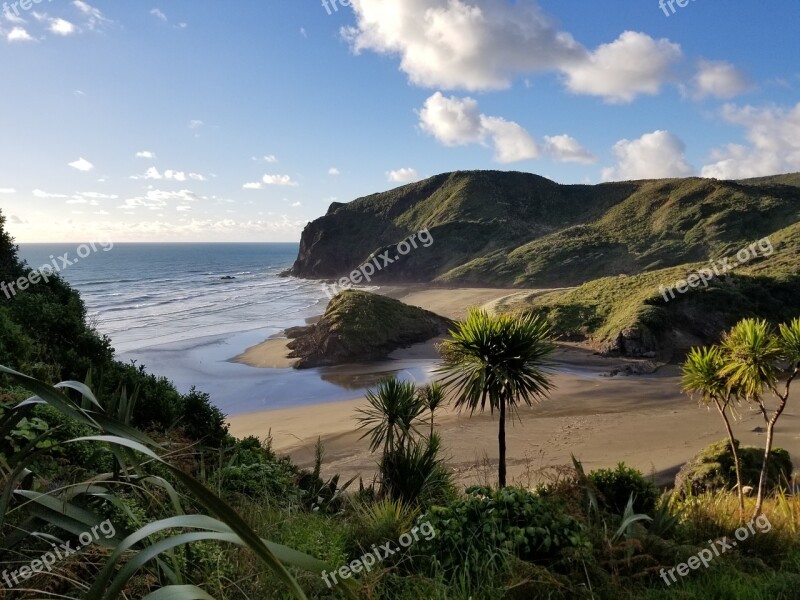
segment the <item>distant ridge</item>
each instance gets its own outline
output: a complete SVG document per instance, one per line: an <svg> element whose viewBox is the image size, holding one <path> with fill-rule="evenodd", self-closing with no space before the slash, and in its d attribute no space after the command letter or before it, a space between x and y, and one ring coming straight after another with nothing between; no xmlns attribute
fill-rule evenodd
<svg viewBox="0 0 800 600"><path fill-rule="evenodd" d="M375 279L384 282L433 282L442 284L529 287L555 287L580 284L607 275L631 275L677 265L716 258L800 220L800 173L733 181L693 178L630 181L587 185L562 185L530 173L491 171L459 171L439 175L389 191L330 206L327 214L308 224L303 233L298 257L291 270L292 275L310 278L336 278L345 276L375 253L397 255L395 245L413 233L427 228L435 240L433 246L414 250L377 273Z"/></svg>

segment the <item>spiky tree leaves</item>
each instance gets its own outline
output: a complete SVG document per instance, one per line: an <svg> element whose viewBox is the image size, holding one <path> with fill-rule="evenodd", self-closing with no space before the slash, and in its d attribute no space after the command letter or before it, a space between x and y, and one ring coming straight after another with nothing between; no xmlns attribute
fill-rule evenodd
<svg viewBox="0 0 800 600"><path fill-rule="evenodd" d="M415 432L415 422L425 409L418 395L415 385L411 382L405 382L393 377L381 382L376 391L369 390L366 395L369 407L357 410L358 415L359 429L367 429L361 438L370 437L370 450L373 452L382 447L385 454L393 451Z"/></svg>
<svg viewBox="0 0 800 600"><path fill-rule="evenodd" d="M455 396L455 407L471 411L499 411L499 466L498 473L500 487L506 486L506 452L505 429L507 412L514 414L520 404L531 405L546 397L554 387L547 369L547 359L556 347L552 343L550 329L546 321L538 315L516 316L491 314L484 309L472 309L465 320L457 323L440 349L444 363L441 369L443 375L442 384L446 390L452 390Z"/></svg>
<svg viewBox="0 0 800 600"><path fill-rule="evenodd" d="M695 348L690 351L683 365L683 391L697 397L701 405L706 406L714 405L717 409L724 422L728 436L731 450L734 460L738 497L740 509L740 518L744 518L744 496L738 447L730 422L729 411L732 407L732 403L739 400L740 394L739 389L731 386L729 380L721 373L726 365L724 356L721 349L717 345L705 348Z"/></svg>

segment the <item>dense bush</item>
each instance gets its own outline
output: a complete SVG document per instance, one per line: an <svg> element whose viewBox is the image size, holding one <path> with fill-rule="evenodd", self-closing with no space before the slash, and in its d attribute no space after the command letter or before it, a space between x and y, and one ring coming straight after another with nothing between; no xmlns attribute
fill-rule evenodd
<svg viewBox="0 0 800 600"><path fill-rule="evenodd" d="M447 505L434 507L419 518L420 522L430 521L437 534L430 542L421 543L422 548L445 572L458 576L467 568L469 577L478 578L487 573L498 573L511 556L528 561L551 563L559 559L563 550L570 548L583 548L588 546L583 526L565 511L562 505L556 500L535 494L527 490L509 487L498 490L481 487L468 488L466 496Z"/></svg>
<svg viewBox="0 0 800 600"><path fill-rule="evenodd" d="M598 493L598 500L603 508L616 514L623 514L631 496L634 497L633 507L635 512L648 514L652 513L660 494L658 489L653 482L647 479L638 471L621 463L614 469L602 469L591 472L588 477Z"/></svg>
<svg viewBox="0 0 800 600"><path fill-rule="evenodd" d="M721 440L710 445L703 449L690 461L681 468L675 479L675 488L682 494L689 488L694 494L724 489L733 489L736 485L736 479L734 461L728 440ZM765 450L757 447L740 446L736 440L741 467L743 485L757 488ZM783 485L790 479L794 467L789 454L785 449L773 448L767 474L767 490L773 490Z"/></svg>
<svg viewBox="0 0 800 600"><path fill-rule="evenodd" d="M220 473L221 488L225 491L243 494L253 498L263 498L282 504L290 503L299 499L299 490L296 483L298 473L296 468L286 458L272 462L238 466L232 466L224 467Z"/></svg>

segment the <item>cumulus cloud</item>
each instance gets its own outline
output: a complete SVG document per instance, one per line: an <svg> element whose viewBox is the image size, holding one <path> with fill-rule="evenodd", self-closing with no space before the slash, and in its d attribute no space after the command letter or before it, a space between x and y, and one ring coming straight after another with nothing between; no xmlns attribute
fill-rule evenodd
<svg viewBox="0 0 800 600"><path fill-rule="evenodd" d="M270 154L263 157L263 160L268 163L276 163L278 160L275 155Z"/></svg>
<svg viewBox="0 0 800 600"><path fill-rule="evenodd" d="M68 36L76 33L77 29L73 23L62 18L55 18L50 21L49 30L52 33L62 36Z"/></svg>
<svg viewBox="0 0 800 600"><path fill-rule="evenodd" d="M67 164L71 167L79 171L84 172L88 172L94 169L94 165L87 160L83 158L79 158L79 159Z"/></svg>
<svg viewBox="0 0 800 600"><path fill-rule="evenodd" d="M656 40L645 34L631 31L626 31L613 42L599 46L586 60L565 69L567 87L571 92L599 96L611 103L629 103L641 94L656 95L670 78L672 65L681 58L682 52L679 45L666 39Z"/></svg>
<svg viewBox="0 0 800 600"><path fill-rule="evenodd" d="M18 26L14 26L8 33L6 37L7 41L12 43L15 42L25 42L34 41L34 38L29 34L25 28Z"/></svg>
<svg viewBox="0 0 800 600"><path fill-rule="evenodd" d="M263 182L250 182L243 185L243 189L250 190L258 190L263 189L264 185Z"/></svg>
<svg viewBox="0 0 800 600"><path fill-rule="evenodd" d="M167 22L167 17L164 12L157 8L153 8L150 12L150 14L163 22Z"/></svg>
<svg viewBox="0 0 800 600"><path fill-rule="evenodd" d="M288 175L264 175L262 179L263 183L267 185L286 186L296 186L300 185L295 181Z"/></svg>
<svg viewBox="0 0 800 600"><path fill-rule="evenodd" d="M694 174L694 168L686 162L685 153L685 145L677 136L667 131L659 130L644 135L636 140L630 140L624 139L617 142L613 148L614 153L618 160L617 166L603 169L602 176L603 181L647 179L677 177L686 177Z"/></svg>
<svg viewBox="0 0 800 600"><path fill-rule="evenodd" d="M751 106L738 107L734 105L725 105L721 112L722 118L727 122L744 128L749 145L732 144L713 150L711 159L716 162L702 167L701 176L722 179L736 179L763 176L786 172L800 171L800 102L792 108L770 107L758 108Z"/></svg>
<svg viewBox="0 0 800 600"><path fill-rule="evenodd" d="M328 169L328 174L332 176L336 176L340 175L340 172L338 168L332 167Z"/></svg>
<svg viewBox="0 0 800 600"><path fill-rule="evenodd" d="M167 169L162 173L155 167L150 167L144 174L131 176L131 179L158 180L169 180L183 182L188 180L201 181L207 181L207 178L203 175L198 173L190 172L189 173L171 169Z"/></svg>
<svg viewBox="0 0 800 600"><path fill-rule="evenodd" d="M141 151L136 153L136 158L153 159L155 158L155 153L145 150L146 151Z"/></svg>
<svg viewBox="0 0 800 600"><path fill-rule="evenodd" d="M568 135L564 134L555 136L545 136L546 147L545 152L559 162L571 162L585 164L590 164L596 162L596 157L587 150L574 138Z"/></svg>
<svg viewBox="0 0 800 600"><path fill-rule="evenodd" d="M412 168L402 168L400 169L386 172L387 178L389 182L406 183L420 180L416 170Z"/></svg>
<svg viewBox="0 0 800 600"><path fill-rule="evenodd" d="M13 188L0 188L0 194L12 194L16 193L16 190Z"/></svg>
<svg viewBox="0 0 800 600"><path fill-rule="evenodd" d="M733 65L724 61L708 61L704 60L699 63L698 70L693 81L693 96L699 99L710 97L720 99L730 99L747 91L751 84L747 77Z"/></svg>
<svg viewBox="0 0 800 600"><path fill-rule="evenodd" d="M480 112L478 102L472 98L445 97L441 92L437 92L428 98L419 113L419 127L443 144L449 146L458 146L476 143L492 147L495 161L504 164L539 158L544 153L548 154L557 161L570 162L593 162L593 157L575 139L565 135L544 139L548 142L545 148L541 148L532 135L518 123L494 116L488 116Z"/></svg>
<svg viewBox="0 0 800 600"><path fill-rule="evenodd" d="M671 77L671 65L681 57L680 46L664 39L656 40L642 33L626 31L616 40L590 51L575 40L571 34L561 30L534 0L523 0L513 3L503 0L360 0L352 5L357 20L355 26L344 28L341 32L356 53L368 51L399 56L401 69L415 85L445 89L490 90L508 88L515 77L540 72L559 72L563 74L566 86L575 93L600 96L610 102L630 102L640 94L656 94Z"/></svg>
<svg viewBox="0 0 800 600"><path fill-rule="evenodd" d="M420 128L445 145L456 146L477 143L486 144L490 141L493 146L496 161L506 163L538 157L540 153L535 141L525 129L515 122L496 117L487 116L480 113L477 101L471 98L446 97L439 91L427 99L423 107L419 112Z"/></svg>
<svg viewBox="0 0 800 600"><path fill-rule="evenodd" d="M507 88L516 74L560 68L583 57L584 51L571 35L558 29L550 18L532 0L524 0L513 5L503 0L361 0L353 5L357 24L342 31L356 53L366 50L401 56L400 67L416 85L449 89L483 90Z"/></svg>

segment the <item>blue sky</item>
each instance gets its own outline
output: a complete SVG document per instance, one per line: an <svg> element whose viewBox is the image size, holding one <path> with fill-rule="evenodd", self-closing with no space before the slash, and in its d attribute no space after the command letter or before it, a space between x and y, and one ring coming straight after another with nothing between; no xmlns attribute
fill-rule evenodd
<svg viewBox="0 0 800 600"><path fill-rule="evenodd" d="M346 201L445 171L464 169L521 170L567 183L696 175L731 179L800 170L800 46L796 30L800 9L796 0L773 0L769 2L692 0L684 7L652 0L569 2L558 0L357 0L326 9L319 0L247 0L226 4L204 0L153 2L30 0L0 12L0 206L17 241L295 241L306 223L324 213L332 200Z"/></svg>

